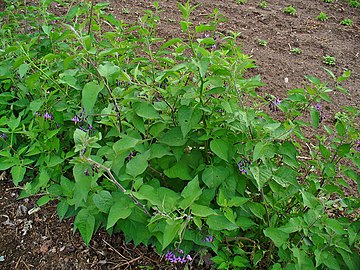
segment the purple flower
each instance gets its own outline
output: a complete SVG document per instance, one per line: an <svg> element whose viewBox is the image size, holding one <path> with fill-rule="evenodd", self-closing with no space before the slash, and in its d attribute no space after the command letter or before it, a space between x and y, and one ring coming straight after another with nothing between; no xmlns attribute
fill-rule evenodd
<svg viewBox="0 0 360 270"><path fill-rule="evenodd" d="M53 118L53 116L49 113L46 111L43 117L44 117L45 120L52 120Z"/></svg>
<svg viewBox="0 0 360 270"><path fill-rule="evenodd" d="M7 139L7 135L4 133L3 132L0 136L0 139L1 137L4 141L5 140Z"/></svg>
<svg viewBox="0 0 360 270"><path fill-rule="evenodd" d="M180 263L182 264L188 262L188 261L192 261L192 257L189 254L185 256L176 256L172 251L168 251L166 255L165 254L165 259L172 263ZM179 252L179 253L183 254L184 253L181 249Z"/></svg>
<svg viewBox="0 0 360 270"><path fill-rule="evenodd" d="M213 237L212 236L208 236L202 241L206 242L210 242L210 243L214 241Z"/></svg>
<svg viewBox="0 0 360 270"><path fill-rule="evenodd" d="M320 113L321 109L321 104L319 103L318 102L315 106L316 110L318 110Z"/></svg>
<svg viewBox="0 0 360 270"><path fill-rule="evenodd" d="M247 174L247 173L246 166L247 168L250 164L250 162L248 160L244 159L242 159L237 165L239 170L241 174Z"/></svg>
<svg viewBox="0 0 360 270"><path fill-rule="evenodd" d="M40 112L35 112L35 114L37 117L41 117L42 115L42 113Z"/></svg>
<svg viewBox="0 0 360 270"><path fill-rule="evenodd" d="M360 152L360 142L359 140L356 144L358 145L355 146L355 150L359 152Z"/></svg>
<svg viewBox="0 0 360 270"><path fill-rule="evenodd" d="M214 43L212 46L212 49L216 49L216 45Z"/></svg>
<svg viewBox="0 0 360 270"><path fill-rule="evenodd" d="M81 119L76 115L72 118L72 122L73 121L75 125L80 122L81 122Z"/></svg>
<svg viewBox="0 0 360 270"><path fill-rule="evenodd" d="M277 98L273 100L272 100L269 105L269 109L274 112L276 112L280 109L278 109L278 105L282 104L281 103L281 100Z"/></svg>
<svg viewBox="0 0 360 270"><path fill-rule="evenodd" d="M205 38L209 38L210 36L210 34L205 34L204 36Z"/></svg>

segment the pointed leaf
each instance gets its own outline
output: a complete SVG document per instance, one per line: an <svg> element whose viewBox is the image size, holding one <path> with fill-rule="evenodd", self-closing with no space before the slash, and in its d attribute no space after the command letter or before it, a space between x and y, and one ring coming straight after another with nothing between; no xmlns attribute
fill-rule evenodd
<svg viewBox="0 0 360 270"><path fill-rule="evenodd" d="M223 140L219 139L215 139L210 142L210 148L217 156L226 161L228 161L229 154L229 150L230 146L229 143Z"/></svg>
<svg viewBox="0 0 360 270"><path fill-rule="evenodd" d="M78 229L86 245L88 245L91 239L94 232L95 224L95 217L92 215L90 213L87 209L81 209L77 215L74 222L74 229Z"/></svg>

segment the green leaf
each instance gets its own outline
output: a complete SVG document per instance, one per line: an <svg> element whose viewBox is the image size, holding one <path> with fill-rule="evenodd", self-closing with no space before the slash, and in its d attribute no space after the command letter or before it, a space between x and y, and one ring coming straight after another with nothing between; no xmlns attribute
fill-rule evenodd
<svg viewBox="0 0 360 270"><path fill-rule="evenodd" d="M202 111L196 108L192 108L188 106L183 106L179 108L178 113L178 117L182 133L184 138L185 138L189 131L195 127L198 124L202 117Z"/></svg>
<svg viewBox="0 0 360 270"><path fill-rule="evenodd" d="M190 208L193 215L201 217L207 217L212 215L216 215L217 213L211 208L207 206L197 204L193 203Z"/></svg>
<svg viewBox="0 0 360 270"><path fill-rule="evenodd" d="M280 247L288 242L287 241L289 234L284 232L281 230L277 228L273 228L271 227L264 230L264 232L265 236L269 237L274 243L276 247Z"/></svg>
<svg viewBox="0 0 360 270"><path fill-rule="evenodd" d="M184 146L187 141L187 139L183 138L182 132L180 127L173 127L168 131L164 133L164 134L159 137L159 142L165 144L169 146Z"/></svg>
<svg viewBox="0 0 360 270"><path fill-rule="evenodd" d="M229 173L224 167L220 166L208 166L203 172L202 176L202 180L210 189L215 188L216 188L228 177Z"/></svg>
<svg viewBox="0 0 360 270"><path fill-rule="evenodd" d="M331 154L330 150L328 150L320 141L319 144L319 149L323 157L328 160L330 158Z"/></svg>
<svg viewBox="0 0 360 270"><path fill-rule="evenodd" d="M255 226L256 227L257 225L253 220L247 217L243 216L239 216L236 221L236 223L241 229L245 231L246 230L247 230Z"/></svg>
<svg viewBox="0 0 360 270"><path fill-rule="evenodd" d="M192 178L190 174L190 169L185 162L179 161L181 162L177 162L173 167L164 170L164 174L170 178L179 178L182 180L191 180Z"/></svg>
<svg viewBox="0 0 360 270"><path fill-rule="evenodd" d="M112 77L114 77L120 73L120 68L112 63L111 62L107 62L103 65L99 65L98 70L99 74L104 77L108 80Z"/></svg>
<svg viewBox="0 0 360 270"><path fill-rule="evenodd" d="M18 70L20 78L23 78L26 74L27 72L30 68L31 67L27 64L23 64L19 66L19 70Z"/></svg>
<svg viewBox="0 0 360 270"><path fill-rule="evenodd" d="M181 228L181 224L179 221L171 220L166 220L166 224L164 230L162 245L162 250L163 250L172 242L179 232L179 231Z"/></svg>
<svg viewBox="0 0 360 270"><path fill-rule="evenodd" d="M188 183L183 190L182 189L181 195L184 199L180 202L179 207L183 209L186 209L191 205L201 196L202 192L202 191L199 185L199 180L197 175L196 177L189 182Z"/></svg>
<svg viewBox="0 0 360 270"><path fill-rule="evenodd" d="M134 178L139 175L141 174L147 169L148 165L148 159L150 155L150 151L146 151L146 152L139 154L138 154L129 161L126 165L126 173L134 177Z"/></svg>
<svg viewBox="0 0 360 270"><path fill-rule="evenodd" d="M75 201L75 209L79 206L82 201L86 201L90 190L92 178L93 177L85 175L84 173L87 168L88 167L83 164L76 164L73 168L73 173L75 180L74 193L76 196L74 197Z"/></svg>
<svg viewBox="0 0 360 270"><path fill-rule="evenodd" d="M90 82L86 84L85 85L82 91L82 105L84 109L86 114L89 114L93 113L94 110L93 109L99 93L100 93L103 88L103 86L101 85L99 85L95 82Z"/></svg>
<svg viewBox="0 0 360 270"><path fill-rule="evenodd" d="M318 129L320 121L320 112L315 108L311 108L310 113L310 115L312 120L312 124L314 128L314 129Z"/></svg>
<svg viewBox="0 0 360 270"><path fill-rule="evenodd" d="M88 246L94 232L95 224L95 217L92 215L90 213L86 208L80 210L75 219L74 224L74 230L78 229L86 245Z"/></svg>
<svg viewBox="0 0 360 270"><path fill-rule="evenodd" d="M342 157L349 153L351 149L351 144L343 144L339 146L338 151L338 156L341 157Z"/></svg>
<svg viewBox="0 0 360 270"><path fill-rule="evenodd" d="M16 187L22 181L23 181L26 171L26 167L20 166L13 166L11 169L11 173L13 182L15 185Z"/></svg>
<svg viewBox="0 0 360 270"><path fill-rule="evenodd" d="M210 215L206 221L206 222L209 227L209 229L217 231L230 230L234 230L238 229L238 226L229 221L225 216L221 215L217 216L218 215Z"/></svg>
<svg viewBox="0 0 360 270"><path fill-rule="evenodd" d="M248 202L248 204L247 204L251 212L257 217L261 219L263 219L264 214L265 216L266 211L265 207L260 203L254 202Z"/></svg>
<svg viewBox="0 0 360 270"><path fill-rule="evenodd" d="M221 139L215 139L210 142L210 148L217 156L226 161L228 161L229 155L229 149L230 147L229 143Z"/></svg>
<svg viewBox="0 0 360 270"><path fill-rule="evenodd" d="M304 205L310 208L310 209L314 209L315 208L319 205L319 201L318 200L314 195L310 193L305 191L301 191L301 192L303 199Z"/></svg>
<svg viewBox="0 0 360 270"><path fill-rule="evenodd" d="M151 144L150 151L151 153L149 159L158 158L160 158L164 156L173 155L170 151L170 148L168 146L160 144L153 144L152 146Z"/></svg>
<svg viewBox="0 0 360 270"><path fill-rule="evenodd" d="M265 146L266 146L266 142L259 142L255 145L253 155L253 162L258 160L258 159L262 157L262 151Z"/></svg>
<svg viewBox="0 0 360 270"><path fill-rule="evenodd" d="M50 196L48 195L44 195L46 196L43 196L37 200L36 204L40 207L46 204L50 201L52 200Z"/></svg>
<svg viewBox="0 0 360 270"><path fill-rule="evenodd" d="M108 213L110 209L114 202L112 196L109 191L103 190L93 196L93 201L96 206L101 212Z"/></svg>
<svg viewBox="0 0 360 270"><path fill-rule="evenodd" d="M318 267L322 264L323 264L331 269L338 270L340 270L341 269L334 255L330 253L325 249L325 250L316 249L314 253L315 255L316 267Z"/></svg>
<svg viewBox="0 0 360 270"><path fill-rule="evenodd" d="M62 221L66 214L69 208L69 205L66 200L62 199L57 205L57 210L60 221Z"/></svg>
<svg viewBox="0 0 360 270"><path fill-rule="evenodd" d="M107 230L115 225L119 219L125 219L129 217L132 212L132 209L127 200L118 200L111 206L108 217L106 229Z"/></svg>
<svg viewBox="0 0 360 270"><path fill-rule="evenodd" d="M132 149L136 146L139 141L139 140L132 137L126 136L115 142L113 146L113 150L114 150L116 154L119 154L131 149Z"/></svg>
<svg viewBox="0 0 360 270"><path fill-rule="evenodd" d="M270 170L264 165L261 165L260 167L256 165L250 167L250 172L253 177L255 180L258 190L261 190L263 187L268 181L272 176L272 174Z"/></svg>
<svg viewBox="0 0 360 270"><path fill-rule="evenodd" d="M171 39L163 44L160 48L160 50L162 50L175 44L176 43L178 43L182 41L182 39L178 38L175 38Z"/></svg>
<svg viewBox="0 0 360 270"><path fill-rule="evenodd" d="M336 130L339 136L344 136L346 132L346 130L343 123L341 121L337 121L335 125Z"/></svg>
<svg viewBox="0 0 360 270"><path fill-rule="evenodd" d="M146 119L158 119L160 118L159 114L151 104L146 102L140 102L133 105L136 113L139 116Z"/></svg>
<svg viewBox="0 0 360 270"><path fill-rule="evenodd" d="M327 218L325 222L326 226L332 230L338 235L343 235L347 233L345 229L338 220L330 218Z"/></svg>
<svg viewBox="0 0 360 270"><path fill-rule="evenodd" d="M341 254L342 257L345 263L349 270L358 270L358 266L360 265L360 256L356 252L350 253L350 254L343 250L339 248L336 249L339 254Z"/></svg>

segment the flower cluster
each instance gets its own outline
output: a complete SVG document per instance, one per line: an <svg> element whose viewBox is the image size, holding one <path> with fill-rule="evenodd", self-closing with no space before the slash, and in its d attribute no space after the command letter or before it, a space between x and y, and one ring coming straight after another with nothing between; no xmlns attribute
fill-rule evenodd
<svg viewBox="0 0 360 270"><path fill-rule="evenodd" d="M209 235L210 236L208 236L202 241L207 242L213 243L212 242L214 241L213 237Z"/></svg>
<svg viewBox="0 0 360 270"><path fill-rule="evenodd" d="M239 170L241 174L247 174L247 170L245 169L252 163L246 159L242 159L237 165Z"/></svg>
<svg viewBox="0 0 360 270"><path fill-rule="evenodd" d="M269 106L270 111L274 112L278 112L279 110L278 105L282 104L281 103L281 100L277 98L274 98L276 99L270 101Z"/></svg>
<svg viewBox="0 0 360 270"><path fill-rule="evenodd" d="M355 146L355 150L359 152L360 152L360 141L358 141Z"/></svg>
<svg viewBox="0 0 360 270"><path fill-rule="evenodd" d="M192 257L189 254L185 256L183 251L181 250L178 252L182 254L182 256L176 256L170 249L165 256L165 259L172 263L179 263L184 264L184 263L192 261Z"/></svg>
<svg viewBox="0 0 360 270"><path fill-rule="evenodd" d="M316 103L318 104L315 104L315 109L320 113L319 122L321 123L325 118L324 113L323 115L322 107L320 103Z"/></svg>
<svg viewBox="0 0 360 270"><path fill-rule="evenodd" d="M83 110L77 115L76 115L71 119L74 123L74 124L79 126L79 129L85 132L91 131L93 129L92 125L88 123L87 122L88 118L88 116L86 116L84 110ZM84 123L87 123L87 127L88 128L84 128Z"/></svg>

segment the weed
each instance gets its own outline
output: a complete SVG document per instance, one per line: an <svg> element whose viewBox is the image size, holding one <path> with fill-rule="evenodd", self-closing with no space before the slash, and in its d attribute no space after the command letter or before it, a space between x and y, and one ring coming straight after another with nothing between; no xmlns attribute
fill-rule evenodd
<svg viewBox="0 0 360 270"><path fill-rule="evenodd" d="M333 3L335 1L333 0L322 0L326 3Z"/></svg>
<svg viewBox="0 0 360 270"><path fill-rule="evenodd" d="M296 10L293 6L288 6L284 8L283 11L283 12L293 16L295 16L297 11Z"/></svg>
<svg viewBox="0 0 360 270"><path fill-rule="evenodd" d="M129 14L130 12L130 10L126 8L122 8L121 12L123 13L121 14Z"/></svg>
<svg viewBox="0 0 360 270"><path fill-rule="evenodd" d="M335 57L327 55L323 57L323 63L330 66L335 66L336 62L336 61Z"/></svg>
<svg viewBox="0 0 360 270"><path fill-rule="evenodd" d="M259 76L244 76L247 70L255 67L254 60L242 52L238 44L239 33L232 32L224 38L220 48L214 47L217 28L222 18L216 9L209 17L209 23L193 25L191 12L197 8L188 2L178 4L183 17L180 25L183 35L166 41L157 35L160 17L157 1L153 10L145 11L136 27L129 27L106 12L106 4L85 1L73 6L65 18L56 18L46 9L50 1L44 0L41 9L29 10L24 1L12 1L16 7L1 13L0 46L0 170L8 170L15 185L23 185L20 198L41 195L36 203L40 207L51 201L56 201L59 218L74 217L74 232L78 230L87 246L97 229L124 233L126 240L138 244L151 245L177 268L186 269L194 257L200 258L207 250L213 254L214 269L310 269L356 269L359 225L346 217L330 218L328 214L339 200L346 213L356 212L360 199L343 194L341 187L346 186L345 176L358 182L360 153L359 112L358 107L349 107L338 113L333 127L324 127L328 133L315 135L324 118L320 103L331 102L328 84L308 75L309 86L290 90L284 97L260 96L257 88L263 86ZM350 76L349 70L338 78L329 69L335 88L347 93L339 84ZM24 35L24 23L34 24L32 32ZM324 63L334 66L336 58L325 56ZM259 45L266 47L267 41L259 39ZM314 143L304 152L303 145ZM55 19L59 24L47 24ZM310 135L302 131L311 129ZM104 33L103 26L110 30Z"/></svg>
<svg viewBox="0 0 360 270"><path fill-rule="evenodd" d="M237 0L237 3L241 5L248 3L247 2L247 0Z"/></svg>
<svg viewBox="0 0 360 270"><path fill-rule="evenodd" d="M360 1L354 0L349 0L349 5L354 8L359 8L360 6Z"/></svg>
<svg viewBox="0 0 360 270"><path fill-rule="evenodd" d="M267 40L259 39L258 40L258 44L261 46L267 46L268 45L268 41Z"/></svg>
<svg viewBox="0 0 360 270"><path fill-rule="evenodd" d="M323 21L323 22L328 20L328 16L323 12L319 12L321 13L316 17L317 20L322 21Z"/></svg>
<svg viewBox="0 0 360 270"><path fill-rule="evenodd" d="M266 1L262 1L259 3L259 7L263 9L266 9L268 4Z"/></svg>
<svg viewBox="0 0 360 270"><path fill-rule="evenodd" d="M292 48L290 51L291 53L296 54L301 54L302 52L303 51L299 48L295 47L296 48Z"/></svg>
<svg viewBox="0 0 360 270"><path fill-rule="evenodd" d="M347 18L348 19L344 19L340 21L340 24L346 26L352 26L353 22L352 20Z"/></svg>

